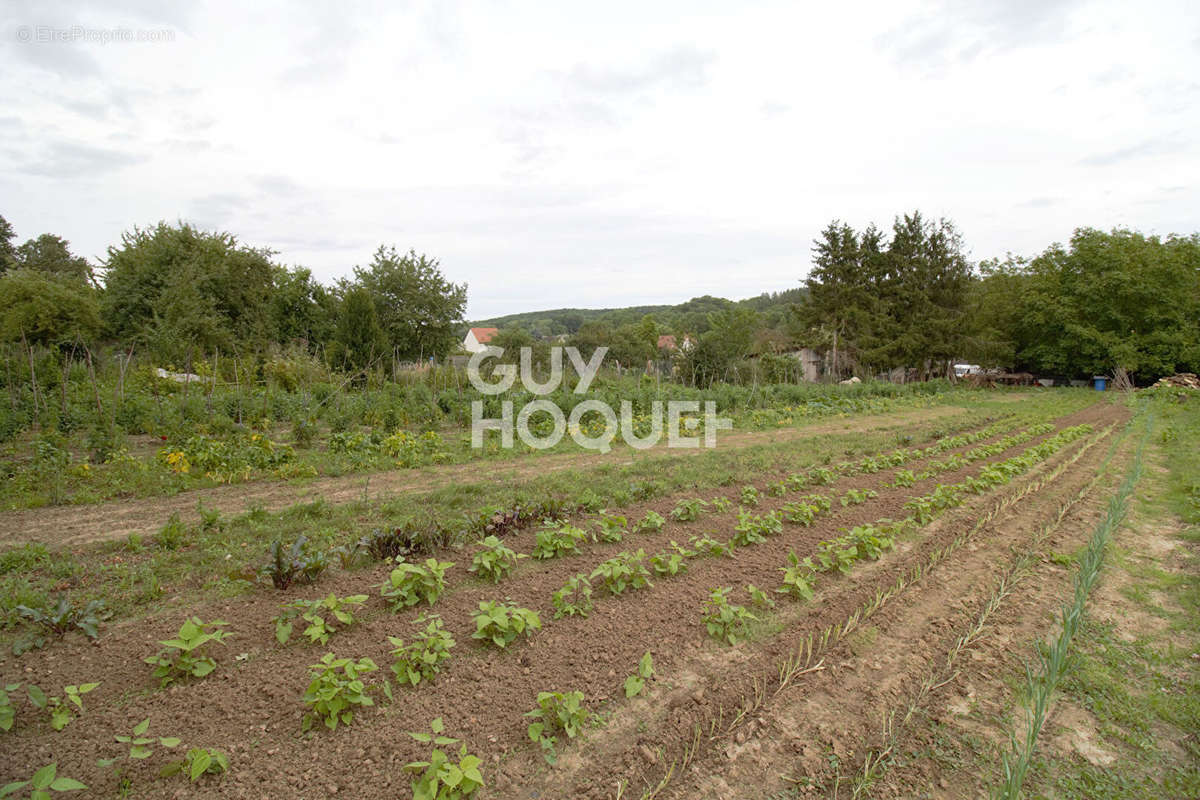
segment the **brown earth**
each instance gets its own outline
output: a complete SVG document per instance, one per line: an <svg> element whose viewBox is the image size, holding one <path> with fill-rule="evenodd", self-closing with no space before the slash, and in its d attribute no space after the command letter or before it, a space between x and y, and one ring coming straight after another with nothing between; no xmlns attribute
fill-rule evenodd
<svg viewBox="0 0 1200 800"><path fill-rule="evenodd" d="M633 791L656 782L695 724L723 719L804 635L844 616L963 530L995 497L979 497L944 515L886 558L822 585L818 602L798 607L781 600L778 633L730 649L711 642L699 621L699 607L713 585L776 587L779 568L791 550L803 555L844 527L899 515L905 498L931 490L933 479L906 490L887 487L890 471L841 479L835 486L809 489L838 497L850 488L877 488L878 497L860 506L835 507L808 529L787 525L784 534L725 558L692 559L684 576L656 579L652 588L611 598L597 587L596 608L589 617L554 620L549 596L574 572L586 572L621 549L643 548L652 554L697 533L727 539L737 513L709 514L688 525L671 521L657 534L627 534L623 543L590 545L581 554L547 561L527 561L498 587L464 577L469 551L442 555L458 564L436 609L458 640L453 657L432 686L397 690L397 701L363 713L348 728L300 735L301 695L308 681L308 666L328 649L342 656L371 656L387 673L389 635L407 636L420 609L388 614L376 590L388 570L383 565L332 574L317 586L290 593L264 592L192 609L203 619L226 619L235 636L216 653L221 667L210 677L158 691L141 659L156 652L158 640L172 636L182 620L177 611L108 627L95 646L73 636L40 652L0 659L0 682L33 681L46 688L99 679L103 685L84 699L88 711L57 736L22 703L15 729L6 736L0 776L23 775L54 759L62 773L85 781L97 795L110 795L119 788L115 777L94 767L95 757L119 754L112 737L149 716L152 735L181 737L185 746L221 747L231 755L231 775L192 787L180 779L156 780L153 775L168 757L160 753L127 769L137 796L324 797L340 794L365 798L407 796L407 778L398 767L425 754L404 732L425 729L435 715L484 758L489 787L480 797L611 797L622 779ZM557 769L549 770L525 735L524 711L532 708L537 691L579 689L608 723L565 751ZM360 623L338 632L327 647L275 644L272 620L285 600L329 594L371 596ZM541 613L545 630L501 652L470 641L471 615L481 600L507 598ZM626 702L620 687L645 651L653 652L659 676L644 699ZM1127 415L1120 407L1102 405L1061 418L1058 425L1115 423ZM624 510L634 520L651 508L666 516L678 498L665 498ZM989 566L986 556L941 566L968 573ZM986 460L936 478L947 484L978 472ZM1096 456L1090 452L1065 474L1087 478ZM532 548L534 533L529 530L511 538L510 545L524 553ZM872 626L909 618L890 607L871 621ZM775 509L790 498L765 497L754 513ZM1081 439L1047 462L1046 468L1087 445ZM1039 441L1035 440L989 460L1000 460ZM1021 479L997 493L1017 492ZM703 758L717 751L706 743ZM764 483L786 477L766 474Z"/></svg>

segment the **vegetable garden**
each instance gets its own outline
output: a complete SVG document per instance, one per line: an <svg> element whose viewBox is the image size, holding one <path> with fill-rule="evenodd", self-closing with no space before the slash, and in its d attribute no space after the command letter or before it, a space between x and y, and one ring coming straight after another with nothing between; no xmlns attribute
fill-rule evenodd
<svg viewBox="0 0 1200 800"><path fill-rule="evenodd" d="M55 574L55 551L30 543L2 554L9 595L7 637L19 653L0 660L0 769L11 793L86 791L101 796L565 798L906 796L928 786L954 797L943 772L915 767L912 745L928 733L931 706L965 682L987 680L968 663L1019 582L1041 573L1047 591L1076 582L1063 634L1029 676L1031 711L1019 738L997 735L972 788L1016 798L1107 542L1122 521L1156 414L1075 392L1045 393L968 408L946 421L866 427L864 433L744 443L733 454L650 456L626 465L580 466L568 476L534 475L520 486L458 487L407 497L402 519L367 498L341 513L330 505L175 523L148 540L103 542L69 552ZM137 603L109 569L126 559L161 573L191 564L192 583ZM1007 621L1012 646L1032 653L1042 630ZM1117 491L1102 532L1088 524ZM1065 571L1047 553L1083 552Z"/></svg>

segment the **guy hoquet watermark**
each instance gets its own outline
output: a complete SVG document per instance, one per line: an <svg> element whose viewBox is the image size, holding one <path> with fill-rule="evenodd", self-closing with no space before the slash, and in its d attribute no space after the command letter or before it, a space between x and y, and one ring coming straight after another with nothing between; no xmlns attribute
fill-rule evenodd
<svg viewBox="0 0 1200 800"><path fill-rule="evenodd" d="M86 43L103 44L116 43L173 42L175 38L175 30L169 29L91 28L78 25L63 27L44 25L24 25L16 27L15 38L17 42L38 44L53 43Z"/></svg>
<svg viewBox="0 0 1200 800"><path fill-rule="evenodd" d="M510 450L514 443L514 430L523 443L536 450L554 447L568 431L575 442L583 448L608 452L618 432L626 444L639 450L653 447L662 439L664 426L664 404L667 446L671 448L716 447L718 430L732 430L732 420L718 416L715 401L704 401L702 417L691 417L702 410L699 400L652 401L649 417L650 430L642 436L636 435L633 405L630 400L621 400L619 416L609 403L594 399L581 400L566 416L560 406L546 398L525 403L515 417L513 400L502 400L500 418L484 418L484 401L472 401L472 447L481 450L485 431L499 430L503 447ZM598 347L586 363L575 347L553 347L550 351L550 376L540 383L533 377L532 348L523 346L520 350L519 373L523 387L529 392L543 398L556 390L562 383L564 351L579 379L572 392L580 395L585 394L598 372L608 348ZM500 395L512 388L518 375L518 364L496 364L491 372L492 382L486 381L479 370L486 360L501 358L504 348L487 347L471 356L467 369L469 381L483 395ZM539 411L549 414L554 427L547 435L537 435L530 428L530 418ZM593 435L585 435L581 423L588 412L596 412L604 421L603 431ZM685 434L683 428L703 427L703 436Z"/></svg>

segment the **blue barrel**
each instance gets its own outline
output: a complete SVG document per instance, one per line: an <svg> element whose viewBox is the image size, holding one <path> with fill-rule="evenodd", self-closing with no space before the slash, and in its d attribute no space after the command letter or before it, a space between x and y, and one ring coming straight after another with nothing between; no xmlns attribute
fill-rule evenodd
<svg viewBox="0 0 1200 800"><path fill-rule="evenodd" d="M1094 387L1096 391L1100 391L1102 392L1106 390L1106 377L1102 376L1094 376Z"/></svg>

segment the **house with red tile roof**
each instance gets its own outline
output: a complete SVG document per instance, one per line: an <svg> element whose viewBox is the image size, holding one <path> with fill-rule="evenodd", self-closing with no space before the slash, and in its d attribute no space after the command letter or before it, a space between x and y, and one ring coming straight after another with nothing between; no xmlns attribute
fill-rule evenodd
<svg viewBox="0 0 1200 800"><path fill-rule="evenodd" d="M500 330L494 327L476 327L470 329L466 335L462 345L464 350L470 353L474 353L482 351L490 341Z"/></svg>

